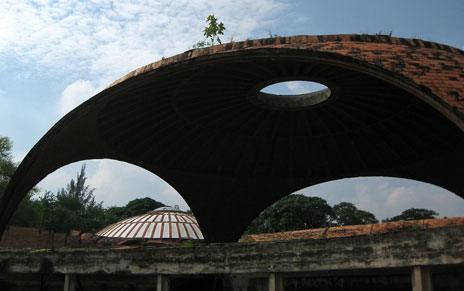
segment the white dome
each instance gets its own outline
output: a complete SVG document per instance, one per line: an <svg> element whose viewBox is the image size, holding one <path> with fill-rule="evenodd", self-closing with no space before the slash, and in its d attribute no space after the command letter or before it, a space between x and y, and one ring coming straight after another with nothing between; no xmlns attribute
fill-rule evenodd
<svg viewBox="0 0 464 291"><path fill-rule="evenodd" d="M129 218L113 224L96 233L97 236L109 238L138 239L151 239L155 240L166 239L179 239L202 240L203 236L201 232L198 224L194 216L186 213L177 208L167 207L161 207L142 215Z"/></svg>

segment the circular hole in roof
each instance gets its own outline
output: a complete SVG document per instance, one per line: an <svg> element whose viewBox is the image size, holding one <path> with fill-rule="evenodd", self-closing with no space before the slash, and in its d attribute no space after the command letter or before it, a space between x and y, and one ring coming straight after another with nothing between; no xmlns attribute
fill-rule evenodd
<svg viewBox="0 0 464 291"><path fill-rule="evenodd" d="M268 94L281 95L291 96L296 95L307 94L317 92L328 88L328 87L320 83L309 81L285 81L283 82L279 82L271 84L261 89L260 92Z"/></svg>
<svg viewBox="0 0 464 291"><path fill-rule="evenodd" d="M256 96L253 97L254 101L260 105L273 109L288 110L302 110L323 103L328 100L331 95L331 91L327 86L317 82L301 80L293 80L287 81L275 82L261 89Z"/></svg>

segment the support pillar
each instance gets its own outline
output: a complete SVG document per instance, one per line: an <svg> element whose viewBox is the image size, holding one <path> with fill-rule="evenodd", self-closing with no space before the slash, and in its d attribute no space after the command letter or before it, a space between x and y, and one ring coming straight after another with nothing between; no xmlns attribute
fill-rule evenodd
<svg viewBox="0 0 464 291"><path fill-rule="evenodd" d="M430 271L428 268L421 266L415 266L412 271L411 275L412 283L412 291L433 291L433 287L431 277Z"/></svg>
<svg viewBox="0 0 464 291"><path fill-rule="evenodd" d="M76 275L70 274L65 274L64 287L64 291L75 291L76 289Z"/></svg>
<svg viewBox="0 0 464 291"><path fill-rule="evenodd" d="M156 284L156 291L169 291L170 287L169 277L165 276L167 275L158 274L157 277Z"/></svg>
<svg viewBox="0 0 464 291"><path fill-rule="evenodd" d="M270 273L269 276L268 283L269 281L269 286L268 290L271 291L284 291L283 280L283 278L281 274L275 273Z"/></svg>

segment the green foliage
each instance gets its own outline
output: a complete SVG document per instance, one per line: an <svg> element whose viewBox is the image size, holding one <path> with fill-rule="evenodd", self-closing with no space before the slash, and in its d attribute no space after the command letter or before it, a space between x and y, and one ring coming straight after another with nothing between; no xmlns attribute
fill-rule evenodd
<svg viewBox="0 0 464 291"><path fill-rule="evenodd" d="M372 213L358 209L352 203L342 202L332 207L324 199L317 197L307 197L300 194L286 196L275 203L262 212L252 223L245 232L245 234L258 233L275 232L334 226L377 223L378 221Z"/></svg>
<svg viewBox="0 0 464 291"><path fill-rule="evenodd" d="M42 212L40 222L38 222L38 226L42 228L46 228L46 226L49 226L47 227L51 229L55 228L53 226L55 222L54 215L54 211L56 207L56 201L55 196L52 192L48 191L46 191L43 196L36 200L36 203L38 203Z"/></svg>
<svg viewBox="0 0 464 291"><path fill-rule="evenodd" d="M32 198L36 192L34 188L20 203L17 210L14 214L11 219L12 224L27 226L36 226L39 219L41 215L41 211L39 206ZM8 137L0 136L0 194L4 192L10 180L16 169L16 166L12 159L11 151L12 147L12 143Z"/></svg>
<svg viewBox="0 0 464 291"><path fill-rule="evenodd" d="M350 225L367 224L372 224L378 222L374 214L366 211L357 209L355 205L351 203L345 202L340 203L333 206L333 224L340 226Z"/></svg>
<svg viewBox="0 0 464 291"><path fill-rule="evenodd" d="M8 183L16 168L16 166L12 160L11 152L12 144L9 138L7 137L0 136L0 195L5 190Z"/></svg>
<svg viewBox="0 0 464 291"><path fill-rule="evenodd" d="M43 205L45 218L43 221L43 226L48 229L58 232L67 232L72 229L78 229L85 232L97 230L104 227L105 217L105 212L101 202L97 204L93 192L95 191L85 184L87 179L85 175L85 163L75 178L71 180L66 187L59 190L56 195L47 192L42 201Z"/></svg>
<svg viewBox="0 0 464 291"><path fill-rule="evenodd" d="M332 208L328 205L326 200L318 197L309 197L299 194L287 196L281 199L262 212L252 223L248 228L245 233L260 233L286 231L313 228L324 227L329 225L332 214Z"/></svg>
<svg viewBox="0 0 464 291"><path fill-rule="evenodd" d="M28 227L38 227L42 218L42 214L43 212L40 203L36 200L32 199L35 193L31 192L20 202L20 204L10 220L10 224Z"/></svg>
<svg viewBox="0 0 464 291"><path fill-rule="evenodd" d="M433 219L440 214L436 212L437 211L427 209L419 208L409 208L411 209L404 210L400 215L394 216L395 217L385 219L384 221L393 221L410 220L431 219Z"/></svg>
<svg viewBox="0 0 464 291"><path fill-rule="evenodd" d="M66 187L61 189L57 193L56 198L58 205L62 206L76 213L81 213L85 211L87 207L92 207L97 204L93 193L95 189L91 189L89 185L85 185L87 178L85 175L85 164L83 164L80 171L77 175L76 180L72 179Z"/></svg>
<svg viewBox="0 0 464 291"><path fill-rule="evenodd" d="M216 40L220 45L222 42L219 36L224 35L224 31L227 30L222 22L218 22L218 20L214 15L210 15L206 18L207 26L203 29L203 34L206 39L207 40L198 41L195 45L194 43L193 48L201 48L206 46L209 45L213 46ZM208 41L209 38L209 43Z"/></svg>
<svg viewBox="0 0 464 291"><path fill-rule="evenodd" d="M144 198L136 199L135 199L129 202L128 203L125 207L125 213L126 213L128 217L137 215L142 214L160 207L166 206L162 203L147 197Z"/></svg>
<svg viewBox="0 0 464 291"><path fill-rule="evenodd" d="M121 207L110 207L106 209L106 223L107 225L121 220L127 218L138 215L143 214L154 209L165 206L164 204L148 197L144 197L146 198L141 198L130 201L125 206Z"/></svg>
<svg viewBox="0 0 464 291"><path fill-rule="evenodd" d="M2 161L5 160L10 160L11 158L11 152L12 144L9 138L8 137L0 136L0 158Z"/></svg>
<svg viewBox="0 0 464 291"><path fill-rule="evenodd" d="M221 39L220 41L219 35L224 35L225 25L221 22L218 23L217 19L214 15L210 15L206 18L206 22L209 24L204 29L204 35L205 37L210 39L211 43L211 45L214 45L214 41L217 40L218 43L221 44Z"/></svg>

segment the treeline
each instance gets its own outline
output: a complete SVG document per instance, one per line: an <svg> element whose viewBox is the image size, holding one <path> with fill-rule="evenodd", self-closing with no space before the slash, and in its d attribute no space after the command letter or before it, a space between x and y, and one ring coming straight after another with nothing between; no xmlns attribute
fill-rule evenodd
<svg viewBox="0 0 464 291"><path fill-rule="evenodd" d="M296 230L334 226L341 226L379 223L375 215L367 211L358 209L354 204L347 202L341 202L331 207L324 198L316 197L310 197L299 194L295 194L284 197L263 211L251 224L246 231L247 234L258 233L265 233ZM433 210L412 208L403 211L400 215L385 219L384 222L390 221L428 219L434 218L439 214Z"/></svg>
<svg viewBox="0 0 464 291"><path fill-rule="evenodd" d="M113 223L129 217L142 214L165 205L162 203L147 197L133 200L121 207L103 207L102 202L95 201L94 190L86 184L85 164L75 178L71 180L65 187L60 189L55 193L48 191L41 196L35 188L23 199L10 221L11 225L42 228L52 230L56 232L67 232L73 229L78 229L85 232L92 232L97 231ZM283 198L264 210L252 223L245 233L259 233L285 231L332 226L378 223L378 219L370 212L359 209L351 203L342 202L330 207L327 201L319 197L309 197L299 194L295 194ZM0 136L0 194L4 191L9 180L16 168L11 157L11 143L8 138ZM387 221L433 218L439 214L432 210L411 208L405 211L399 215L386 220Z"/></svg>

